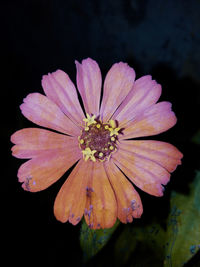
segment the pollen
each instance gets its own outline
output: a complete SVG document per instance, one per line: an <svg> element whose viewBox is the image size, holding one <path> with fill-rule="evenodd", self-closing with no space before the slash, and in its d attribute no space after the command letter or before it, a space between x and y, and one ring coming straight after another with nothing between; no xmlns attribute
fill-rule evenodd
<svg viewBox="0 0 200 267"><path fill-rule="evenodd" d="M110 159L112 153L114 153L117 151L118 139L118 134L121 134L121 130L119 133L120 128L118 126L118 122L113 120L111 120L108 122L102 122L99 118L99 116L95 117L95 115L91 115L87 114L87 118L82 119L86 122L86 123L85 127L81 130L80 136L78 137L79 143L79 147L81 150L83 155L83 159L86 161L91 160L89 161L97 162L95 161L103 162Z"/></svg>
<svg viewBox="0 0 200 267"><path fill-rule="evenodd" d="M102 156L103 158L103 153L101 151L99 154L100 159Z"/></svg>

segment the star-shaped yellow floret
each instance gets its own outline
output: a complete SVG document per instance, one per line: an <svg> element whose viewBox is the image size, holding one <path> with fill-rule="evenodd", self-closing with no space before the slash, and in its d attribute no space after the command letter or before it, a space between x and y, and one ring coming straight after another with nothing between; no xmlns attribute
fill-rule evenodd
<svg viewBox="0 0 200 267"><path fill-rule="evenodd" d="M118 135L118 131L121 129L117 127L116 129L116 127L117 125L115 120L111 119L110 121L109 119L109 123L111 127L108 128L110 132L110 136L117 135Z"/></svg>
<svg viewBox="0 0 200 267"><path fill-rule="evenodd" d="M84 160L87 161L89 159L91 159L94 163L96 160L95 156L94 158L94 153L96 153L96 150L92 150L88 147L86 148L84 148L86 149L82 151Z"/></svg>
<svg viewBox="0 0 200 267"><path fill-rule="evenodd" d="M87 113L87 115L86 113L87 118L84 118L83 121L85 121L87 126L90 126L92 124L96 124L97 122L95 120L96 115L95 117L95 115L91 116Z"/></svg>
<svg viewBox="0 0 200 267"><path fill-rule="evenodd" d="M116 128L112 129L114 128L109 128L110 134L110 136L116 135L120 134L117 132L121 129L120 128Z"/></svg>

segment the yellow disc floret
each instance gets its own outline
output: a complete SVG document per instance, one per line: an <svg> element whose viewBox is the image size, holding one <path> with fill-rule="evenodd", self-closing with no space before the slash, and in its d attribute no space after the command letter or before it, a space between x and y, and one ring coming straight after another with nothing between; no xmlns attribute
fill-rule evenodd
<svg viewBox="0 0 200 267"><path fill-rule="evenodd" d="M110 123L111 128L116 128L116 124L115 120L111 120L113 119L109 120L109 125Z"/></svg>
<svg viewBox="0 0 200 267"><path fill-rule="evenodd" d="M84 150L82 150L84 160L87 161L89 159L91 159L94 163L96 160L96 159L94 155L95 152L96 154L96 150L92 150L88 147Z"/></svg>
<svg viewBox="0 0 200 267"><path fill-rule="evenodd" d="M101 152L98 154L100 158L103 157L103 153Z"/></svg>
<svg viewBox="0 0 200 267"><path fill-rule="evenodd" d="M121 129L119 128L109 128L110 134L110 136L116 135L116 137L119 133L117 132Z"/></svg>
<svg viewBox="0 0 200 267"><path fill-rule="evenodd" d="M109 123L111 127L109 127L110 135L111 136L115 135L116 136L120 133L118 133L120 129L121 128L115 127L117 126L116 121L111 119L110 121L109 119Z"/></svg>
<svg viewBox="0 0 200 267"><path fill-rule="evenodd" d="M89 126L92 124L96 124L97 122L95 120L96 116L95 115L91 116L87 113L87 115L86 113L87 118L84 118L83 121L85 121L86 125Z"/></svg>

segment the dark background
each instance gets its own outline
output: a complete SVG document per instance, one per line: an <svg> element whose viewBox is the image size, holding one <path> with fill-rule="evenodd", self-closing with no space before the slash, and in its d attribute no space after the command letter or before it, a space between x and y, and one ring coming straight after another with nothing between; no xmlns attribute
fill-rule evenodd
<svg viewBox="0 0 200 267"><path fill-rule="evenodd" d="M199 168L199 147L191 143L191 138L199 128L200 80L200 1L168 0L170 1L152 0L88 0L84 1L72 0L46 0L12 1L1 1L1 53L2 57L1 64L3 68L1 89L2 125L1 134L4 139L1 146L2 156L7 162L2 164L3 169L1 193L3 197L1 204L1 219L6 226L1 228L3 236L5 230L6 237L3 244L7 261L15 260L15 264L26 263L29 267L31 263L47 266L59 266L63 263L67 266L80 266L82 254L79 244L79 235L80 225L75 227L67 223L63 224L55 220L53 213L53 205L57 192L67 176L63 177L58 182L43 192L34 193L24 192L17 180L17 170L23 161L12 157L10 151L11 146L10 135L19 129L33 125L24 118L19 109L24 97L31 92L38 92L42 93L41 80L42 75L62 68L67 73L75 83L76 74L74 61L90 57L98 62L102 71L103 78L113 63L121 61L126 62L135 69L138 78L143 75L150 74L163 86L162 100L172 101L174 111L179 119L177 125L166 133L160 135L154 139L167 141L177 146L184 154L183 165L174 173L163 198L159 199L149 196L139 190L144 206L144 214L141 221L147 220L150 215L147 207L154 206L153 215L165 216L169 203L169 193L171 189L187 193L189 183L194 175L194 170ZM111 265L112 261L109 257L109 253L105 251L100 254L105 259L104 266ZM190 263L193 267L198 261L197 257ZM108 245L112 249L113 238Z"/></svg>

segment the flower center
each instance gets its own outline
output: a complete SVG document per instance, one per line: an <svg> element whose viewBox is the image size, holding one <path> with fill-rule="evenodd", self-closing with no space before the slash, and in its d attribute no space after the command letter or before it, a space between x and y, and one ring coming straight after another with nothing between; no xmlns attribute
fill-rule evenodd
<svg viewBox="0 0 200 267"><path fill-rule="evenodd" d="M95 162L96 160L101 161L109 160L111 153L115 152L117 149L118 134L122 134L122 129L119 128L118 125L117 121L111 120L109 122L105 123L101 122L97 116L97 119L95 115L91 116L87 113L87 118L83 119L85 122L85 128L81 131L81 135L78 137L79 141L79 146L82 151L84 160L86 161L89 159Z"/></svg>

